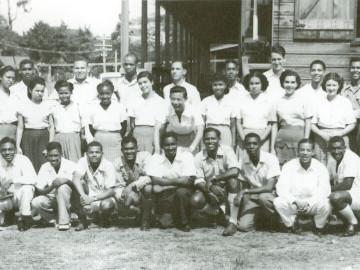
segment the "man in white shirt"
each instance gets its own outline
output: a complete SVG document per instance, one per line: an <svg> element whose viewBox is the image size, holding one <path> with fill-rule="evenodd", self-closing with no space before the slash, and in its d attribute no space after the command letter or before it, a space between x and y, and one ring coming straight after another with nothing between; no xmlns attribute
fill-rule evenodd
<svg viewBox="0 0 360 270"><path fill-rule="evenodd" d="M86 155L79 160L73 178L73 183L79 197L75 206L79 216L80 223L75 230L80 231L86 229L88 226L87 216L93 217L99 221L103 227L110 225L110 216L112 212L116 207L115 190L117 186L115 169L112 163L103 158L103 147L98 141L93 141L88 144Z"/></svg>
<svg viewBox="0 0 360 270"><path fill-rule="evenodd" d="M201 100L199 92L197 88L193 85L185 81L187 70L185 63L181 61L174 61L171 66L171 71L172 83L169 84L164 87L163 91L163 95L166 101L170 104L170 89L175 86L181 86L185 88L187 92L187 96L188 98L187 102L199 108L200 106Z"/></svg>
<svg viewBox="0 0 360 270"><path fill-rule="evenodd" d="M234 101L234 105L237 104L244 94L249 93L239 81L239 68L238 64L236 60L227 60L225 63L225 75L227 79L229 92L228 94L232 99Z"/></svg>
<svg viewBox="0 0 360 270"><path fill-rule="evenodd" d="M329 152L333 158L328 161L328 167L332 184L332 192L329 198L334 211L346 221L346 228L344 236L351 236L355 234L355 231L358 221L353 211L357 211L360 210L360 158L353 152L349 149L346 148L344 139L339 136L337 136L330 138L328 145Z"/></svg>
<svg viewBox="0 0 360 270"><path fill-rule="evenodd" d="M274 199L274 205L276 210L279 214L284 225L289 232L297 233L299 231L295 223L297 215L302 214L314 216L315 227L315 233L320 235L324 233L324 229L331 211L330 203L328 197L331 191L328 169L317 160L312 158L314 145L309 139L301 139L298 144L298 153L299 157L291 160L284 164L280 177L276 186L276 190L279 197Z"/></svg>
<svg viewBox="0 0 360 270"><path fill-rule="evenodd" d="M34 187L37 178L35 170L30 160L25 156L16 153L15 140L5 136L0 142L0 152L1 156L0 161L0 225L3 225L5 212L19 209L20 217L18 221L18 230L23 231L29 229L31 226L32 221L31 214L31 201L34 195Z"/></svg>
<svg viewBox="0 0 360 270"><path fill-rule="evenodd" d="M34 211L40 214L41 217L49 223L55 223L58 230L63 231L69 230L71 226L70 219L70 202L72 190L72 178L76 167L75 163L62 157L62 148L59 142L50 142L47 146L47 162L42 165L38 174L38 180L36 186L36 191L39 196L34 198L31 204Z"/></svg>
<svg viewBox="0 0 360 270"><path fill-rule="evenodd" d="M34 63L31 59L25 59L20 62L19 66L19 70L20 74L22 80L19 82L10 87L11 96L12 94L16 99L21 101L28 98L27 96L28 90L28 85L31 80L32 79L36 76L36 72L35 68ZM44 96L46 99L47 95L45 92Z"/></svg>
<svg viewBox="0 0 360 270"><path fill-rule="evenodd" d="M138 84L137 79L137 72L138 58L135 54L130 52L124 56L122 65L124 70L124 75L121 79L117 89L114 90L119 92L120 102L127 106L130 101L134 98L140 97L142 93Z"/></svg>
<svg viewBox="0 0 360 270"><path fill-rule="evenodd" d="M177 145L177 134L170 132L163 134L161 141L161 146L163 150L163 154L154 154L149 162L147 173L151 178L152 182L154 195L157 197L157 208L159 216L158 222L161 228L168 228L174 225L174 218L179 229L185 232L189 232L191 230L190 226L190 198L192 194L192 189L196 174L196 170L193 155L187 151L182 151Z"/></svg>
<svg viewBox="0 0 360 270"><path fill-rule="evenodd" d="M284 90L281 86L280 81L280 77L283 71L284 71L285 57L286 52L284 48L285 47L283 47L279 45L274 45L271 49L270 62L271 60L271 69L263 73L266 77L268 80L269 85L265 93L266 93L271 97L272 101L275 101L284 95Z"/></svg>

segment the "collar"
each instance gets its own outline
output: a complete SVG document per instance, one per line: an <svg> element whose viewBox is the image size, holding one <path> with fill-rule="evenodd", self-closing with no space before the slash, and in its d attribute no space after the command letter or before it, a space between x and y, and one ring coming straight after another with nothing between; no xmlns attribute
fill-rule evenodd
<svg viewBox="0 0 360 270"><path fill-rule="evenodd" d="M70 80L71 83L78 85L85 84L89 84L90 82L90 78L87 76L84 81L81 82L81 83L76 80L75 77L71 79Z"/></svg>
<svg viewBox="0 0 360 270"><path fill-rule="evenodd" d="M348 90L354 94L356 94L359 90L360 92L360 85L356 85L356 86L349 84L347 86L346 85L344 90Z"/></svg>
<svg viewBox="0 0 360 270"><path fill-rule="evenodd" d="M126 79L125 75L123 75L122 80L123 84L125 84L131 86L136 85L137 83L137 76L135 76L135 78L131 81L130 82Z"/></svg>
<svg viewBox="0 0 360 270"><path fill-rule="evenodd" d="M173 163L171 163L165 155L164 150L163 153L160 155L162 159L161 161L162 163L165 162L169 162L167 163L173 164L177 161L179 160L180 153L179 148L178 146L177 150L176 155L174 159Z"/></svg>
<svg viewBox="0 0 360 270"><path fill-rule="evenodd" d="M315 171L314 164L315 163L314 158L311 159L311 163L308 169L303 168L300 162L300 160L301 159L297 158L297 164L298 168L297 171L307 171L305 172Z"/></svg>
<svg viewBox="0 0 360 270"><path fill-rule="evenodd" d="M245 153L245 154L243 159L245 164L250 164L254 165L250 159L249 155L248 154L246 150ZM260 151L259 164L261 164L265 163L265 157L264 157L265 155L263 151Z"/></svg>
<svg viewBox="0 0 360 270"><path fill-rule="evenodd" d="M181 116L184 116L191 117L192 113L191 112L190 106L187 101L186 103L185 101L184 110L185 111L183 111ZM170 108L170 115L172 116L176 115L175 116L177 115L173 107L174 106L170 106L171 110Z"/></svg>
<svg viewBox="0 0 360 270"><path fill-rule="evenodd" d="M5 168L7 167L11 167L15 165L18 155L19 154L15 154L13 160L9 163L1 156L0 160L1 166L1 167Z"/></svg>
<svg viewBox="0 0 360 270"><path fill-rule="evenodd" d="M221 145L220 144L217 150L216 157L216 158L221 157L225 156L224 155L224 151ZM205 160L209 158L210 160L210 157L209 157L207 152L205 148L203 151L203 160Z"/></svg>
<svg viewBox="0 0 360 270"><path fill-rule="evenodd" d="M92 166L91 168L90 163L87 156L86 158L87 166L90 172L92 172L94 174L99 171L100 172L104 173L106 170L104 163L104 158L102 158L100 163L97 169L95 170L97 171L93 171Z"/></svg>
<svg viewBox="0 0 360 270"><path fill-rule="evenodd" d="M127 165L126 159L125 158L123 154L121 152L120 156L122 164L120 165L122 166ZM139 151L136 155L135 159L135 163L133 164L138 165L140 164L139 157L139 153L138 155Z"/></svg>
<svg viewBox="0 0 360 270"><path fill-rule="evenodd" d="M49 166L49 170L53 171L57 174L63 171L64 170L64 166L66 165L64 165L66 162L64 158L61 158L60 167L58 173L56 173L55 168L49 163L51 162L48 162Z"/></svg>

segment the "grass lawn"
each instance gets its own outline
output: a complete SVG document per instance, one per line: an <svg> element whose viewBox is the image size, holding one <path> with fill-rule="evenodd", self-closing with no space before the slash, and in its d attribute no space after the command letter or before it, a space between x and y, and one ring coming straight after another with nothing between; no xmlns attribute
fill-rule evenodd
<svg viewBox="0 0 360 270"><path fill-rule="evenodd" d="M213 229L205 228L194 229L189 233L180 232L175 229L163 230L153 229L149 232L143 232L136 228L114 228L105 229L92 226L88 231L76 232L72 229L66 232L60 232L52 228L34 228L25 232L18 232L15 226L11 226L0 232L0 269L103 269L138 269L142 270L151 269L318 269L360 269L360 235L348 238L335 235L327 235L319 238L310 232L305 232L300 235L264 232L244 233L239 232L233 237L225 238L221 236L222 228Z"/></svg>

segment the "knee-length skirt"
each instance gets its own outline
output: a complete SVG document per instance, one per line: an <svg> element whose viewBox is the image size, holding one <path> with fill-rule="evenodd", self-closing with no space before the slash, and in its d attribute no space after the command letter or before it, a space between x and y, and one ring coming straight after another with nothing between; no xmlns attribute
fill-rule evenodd
<svg viewBox="0 0 360 270"><path fill-rule="evenodd" d="M54 138L54 141L56 141L60 143L62 147L63 157L74 162L77 162L81 157L81 145L80 134L78 133L57 133Z"/></svg>
<svg viewBox="0 0 360 270"><path fill-rule="evenodd" d="M140 151L146 151L152 154L154 149L154 127L152 126L135 126L133 133L133 135L137 140L137 144L139 152Z"/></svg>
<svg viewBox="0 0 360 270"><path fill-rule="evenodd" d="M116 158L120 156L121 152L121 144L122 138L120 132L97 131L96 131L94 136L95 140L101 143L103 147L104 158L111 162L113 162Z"/></svg>
<svg viewBox="0 0 360 270"><path fill-rule="evenodd" d="M276 154L279 160L279 163L282 164L296 157L297 155L297 145L300 140L304 138L304 127L302 126L284 126L280 128L280 129L275 140L275 148Z"/></svg>
<svg viewBox="0 0 360 270"><path fill-rule="evenodd" d="M16 138L16 132L17 126L13 124L0 124L0 139L4 138L5 137L9 137L15 140Z"/></svg>
<svg viewBox="0 0 360 270"><path fill-rule="evenodd" d="M212 127L220 131L221 135L220 142L220 144L223 144L232 147L232 136L230 128L228 125L220 125L210 124L206 126L208 127Z"/></svg>

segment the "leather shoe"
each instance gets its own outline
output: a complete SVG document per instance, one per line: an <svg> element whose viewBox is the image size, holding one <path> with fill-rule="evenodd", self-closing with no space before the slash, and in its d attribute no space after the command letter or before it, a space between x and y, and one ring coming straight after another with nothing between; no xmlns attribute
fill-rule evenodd
<svg viewBox="0 0 360 270"><path fill-rule="evenodd" d="M225 236L231 236L235 234L237 230L237 228L235 224L233 223L229 223L229 224L225 230L224 230L222 235Z"/></svg>
<svg viewBox="0 0 360 270"><path fill-rule="evenodd" d="M342 235L346 237L355 235L356 231L355 230L355 225L353 224L349 224L346 229L344 234Z"/></svg>

